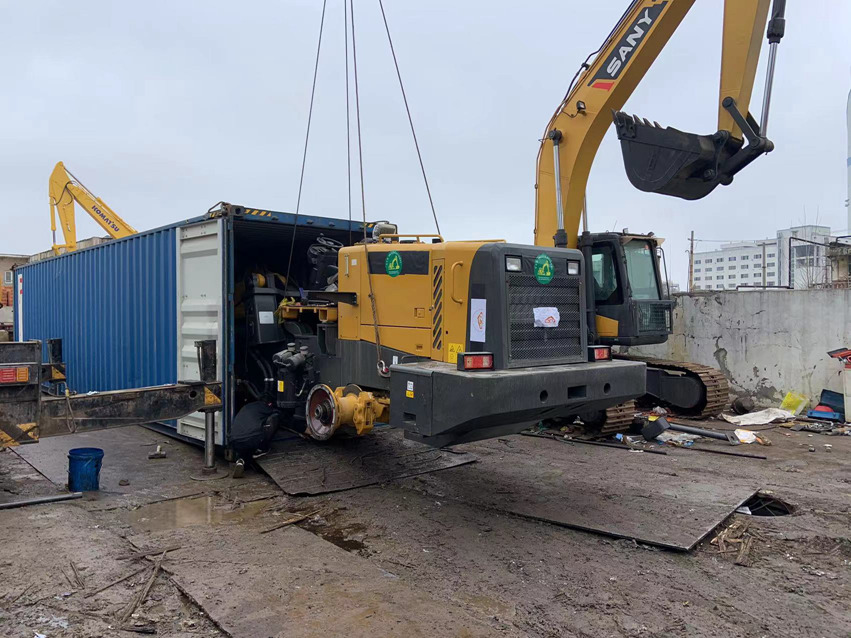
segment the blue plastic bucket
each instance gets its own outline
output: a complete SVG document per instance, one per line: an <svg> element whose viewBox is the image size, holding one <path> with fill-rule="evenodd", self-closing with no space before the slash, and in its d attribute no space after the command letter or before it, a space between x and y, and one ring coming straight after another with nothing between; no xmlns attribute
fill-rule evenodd
<svg viewBox="0 0 851 638"><path fill-rule="evenodd" d="M99 473L101 468L104 451L98 448L76 448L70 450L68 454L69 461L68 472L68 486L70 491L74 492L99 490Z"/></svg>

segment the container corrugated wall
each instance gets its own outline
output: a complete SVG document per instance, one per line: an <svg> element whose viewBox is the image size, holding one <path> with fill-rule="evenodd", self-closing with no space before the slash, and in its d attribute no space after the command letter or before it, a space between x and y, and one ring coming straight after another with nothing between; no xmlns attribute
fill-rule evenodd
<svg viewBox="0 0 851 638"><path fill-rule="evenodd" d="M75 392L102 391L174 383L177 379L176 342L176 227L170 227L104 244L68 255L29 264L16 269L16 278L23 277L22 294L15 299L15 339L62 339L69 388Z"/></svg>

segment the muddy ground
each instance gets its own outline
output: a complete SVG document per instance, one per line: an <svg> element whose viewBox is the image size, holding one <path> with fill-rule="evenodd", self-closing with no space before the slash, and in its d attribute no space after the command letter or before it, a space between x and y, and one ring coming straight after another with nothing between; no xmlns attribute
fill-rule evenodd
<svg viewBox="0 0 851 638"><path fill-rule="evenodd" d="M131 636L142 630L162 636L594 636L851 636L851 471L851 437L812 436L778 427L765 432L773 446L737 446L737 451L768 456L767 460L737 458L670 448L666 457L516 436L459 447L478 455L477 463L366 488L304 498L288 497L265 477L253 472L244 480L192 481L189 474L201 464L200 452L178 443L167 443L167 460L147 461L147 450L163 436L137 427L98 434L107 453L101 492L73 501L0 511L0 530L5 546L0 562L0 636ZM524 466L542 482L569 490L592 476L599 482L599 508L606 508L607 494L626 484L634 486L634 508L660 508L652 526L676 522L669 502L653 497L673 483L751 484L793 506L793 515L775 518L733 514L691 552L674 552L506 514L492 500L500 477L522 475ZM67 448L76 447L73 436L41 442L38 460L30 458L53 483L13 452L0 453L0 488L3 500L58 491ZM159 553L145 559L124 558L140 548L161 550L172 546L146 598L123 625L120 619L148 582ZM741 557L742 539L731 539L721 546L710 542L717 532L747 522L743 538L751 549ZM109 464L111 445L129 462ZM137 570L138 574L102 592L94 591ZM701 447L729 450L722 442L704 442ZM300 514L304 519L272 530Z"/></svg>

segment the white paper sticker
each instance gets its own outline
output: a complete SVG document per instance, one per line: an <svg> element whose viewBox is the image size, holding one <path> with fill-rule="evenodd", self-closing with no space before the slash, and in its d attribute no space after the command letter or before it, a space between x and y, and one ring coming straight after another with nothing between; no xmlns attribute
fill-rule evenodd
<svg viewBox="0 0 851 638"><path fill-rule="evenodd" d="M353 258L351 262L352 266L356 266L358 262L356 261L358 260Z"/></svg>
<svg viewBox="0 0 851 638"><path fill-rule="evenodd" d="M486 342L486 299L470 299L470 341L482 343Z"/></svg>
<svg viewBox="0 0 851 638"><path fill-rule="evenodd" d="M534 319L534 327L553 328L558 327L560 320L560 315L558 309L554 307L533 307Z"/></svg>
<svg viewBox="0 0 851 638"><path fill-rule="evenodd" d="M392 358L392 364L394 364L394 365L399 363L399 359L397 355L393 355Z"/></svg>
<svg viewBox="0 0 851 638"><path fill-rule="evenodd" d="M259 324L275 324L274 315L274 311L261 311L258 313L259 317Z"/></svg>
<svg viewBox="0 0 851 638"><path fill-rule="evenodd" d="M414 389L414 382L412 381L407 381L406 385L406 389L409 391L413 391Z"/></svg>

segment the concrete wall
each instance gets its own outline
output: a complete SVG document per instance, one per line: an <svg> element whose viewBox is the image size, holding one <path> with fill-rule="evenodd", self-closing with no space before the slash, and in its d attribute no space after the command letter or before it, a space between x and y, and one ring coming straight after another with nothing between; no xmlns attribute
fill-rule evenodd
<svg viewBox="0 0 851 638"><path fill-rule="evenodd" d="M633 353L684 361L691 361L720 368L730 381L734 394L751 396L761 406L777 406L787 391L797 391L808 396L814 406L822 389L842 391L841 365L825 353L830 350L851 345L851 290L813 290L725 292L676 296L678 304L674 314L674 332L666 344L629 349Z"/></svg>

